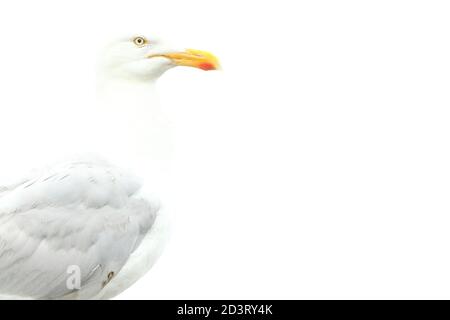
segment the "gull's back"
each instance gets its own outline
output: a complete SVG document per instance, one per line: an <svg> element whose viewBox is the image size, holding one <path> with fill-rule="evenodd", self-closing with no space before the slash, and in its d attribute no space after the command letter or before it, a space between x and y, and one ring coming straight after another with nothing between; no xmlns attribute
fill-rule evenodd
<svg viewBox="0 0 450 320"><path fill-rule="evenodd" d="M95 161L77 161L63 163L35 174L31 177L12 185L0 189L0 298L41 299L91 298L100 294L119 276L122 269L145 237L151 230L159 211L159 204L141 196L141 184L134 176L106 163ZM70 279L79 275L79 279L73 282L81 287L71 285Z"/></svg>

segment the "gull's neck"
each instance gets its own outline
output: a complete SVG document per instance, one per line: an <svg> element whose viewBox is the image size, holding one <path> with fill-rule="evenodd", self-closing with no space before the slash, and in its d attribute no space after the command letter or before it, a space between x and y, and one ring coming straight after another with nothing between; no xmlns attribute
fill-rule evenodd
<svg viewBox="0 0 450 320"><path fill-rule="evenodd" d="M150 107L155 108L155 105L149 106L155 96L155 80L148 80L148 81L132 79L120 79L104 77L100 77L97 84L97 91L99 99L108 99L115 102L118 99L124 99L128 100L130 99L142 106L146 105L147 110Z"/></svg>
<svg viewBox="0 0 450 320"><path fill-rule="evenodd" d="M100 140L98 144L102 146L101 151L108 160L119 165L127 167L139 174L154 181L163 180L168 171L172 146L172 141L170 123L161 109L156 94L154 81L142 81L112 80L100 81L98 88L98 99L96 119L100 119L101 123L99 136Z"/></svg>

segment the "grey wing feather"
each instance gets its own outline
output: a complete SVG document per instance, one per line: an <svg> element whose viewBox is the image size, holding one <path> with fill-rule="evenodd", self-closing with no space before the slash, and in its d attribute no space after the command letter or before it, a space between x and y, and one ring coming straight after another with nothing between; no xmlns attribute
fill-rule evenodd
<svg viewBox="0 0 450 320"><path fill-rule="evenodd" d="M157 206L140 196L141 184L135 177L110 165L86 161L64 163L17 184L4 188L0 195L0 295L40 299L45 298L55 299L73 295L79 298L88 298L98 293L108 282L109 275L118 273L145 233L151 228L156 216ZM68 271L72 265L80 269L80 288L73 289L66 284L71 275Z"/></svg>

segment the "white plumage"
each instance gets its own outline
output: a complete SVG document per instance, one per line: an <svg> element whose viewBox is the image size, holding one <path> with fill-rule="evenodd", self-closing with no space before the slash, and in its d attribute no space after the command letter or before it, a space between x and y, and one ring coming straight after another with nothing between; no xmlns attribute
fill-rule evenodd
<svg viewBox="0 0 450 320"><path fill-rule="evenodd" d="M150 108L148 98L151 84L168 69L177 65L195 66L207 70L218 65L211 55L202 56L198 50L195 54L170 49L160 41L154 41L141 37L126 37L111 44L106 51L100 73L101 85L103 94L98 109L92 110L90 120L84 124L88 139L75 138L73 146L77 151L83 148L87 150L98 149L108 160L101 160L96 156L77 157L34 172L18 182L0 187L0 297L8 299L68 299L111 298L131 285L151 267L160 254L167 235L167 218L153 190L162 185L166 147L165 129L167 124L157 108ZM68 283L73 265L80 270L80 287L73 288ZM131 170L121 169L107 161L115 161L122 166ZM109 118L101 127L98 120L103 118Z"/></svg>
<svg viewBox="0 0 450 320"><path fill-rule="evenodd" d="M84 161L64 163L29 178L17 185L4 190L0 197L0 232L1 236L0 255L0 284L1 290L11 296L35 298L59 298L68 297L89 298L99 293L111 277L118 273L155 223L159 208L158 202L149 200L140 195L141 185L135 177L107 164L96 161ZM81 290L73 292L66 287L69 266L79 266L81 273Z"/></svg>

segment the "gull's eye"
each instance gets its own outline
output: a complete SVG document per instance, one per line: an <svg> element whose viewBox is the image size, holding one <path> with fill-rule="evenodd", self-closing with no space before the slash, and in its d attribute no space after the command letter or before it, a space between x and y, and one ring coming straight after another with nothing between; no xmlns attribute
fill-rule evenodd
<svg viewBox="0 0 450 320"><path fill-rule="evenodd" d="M145 38L141 37L137 37L133 39L134 44L139 47L141 47L145 45L146 43L147 45L147 40Z"/></svg>

